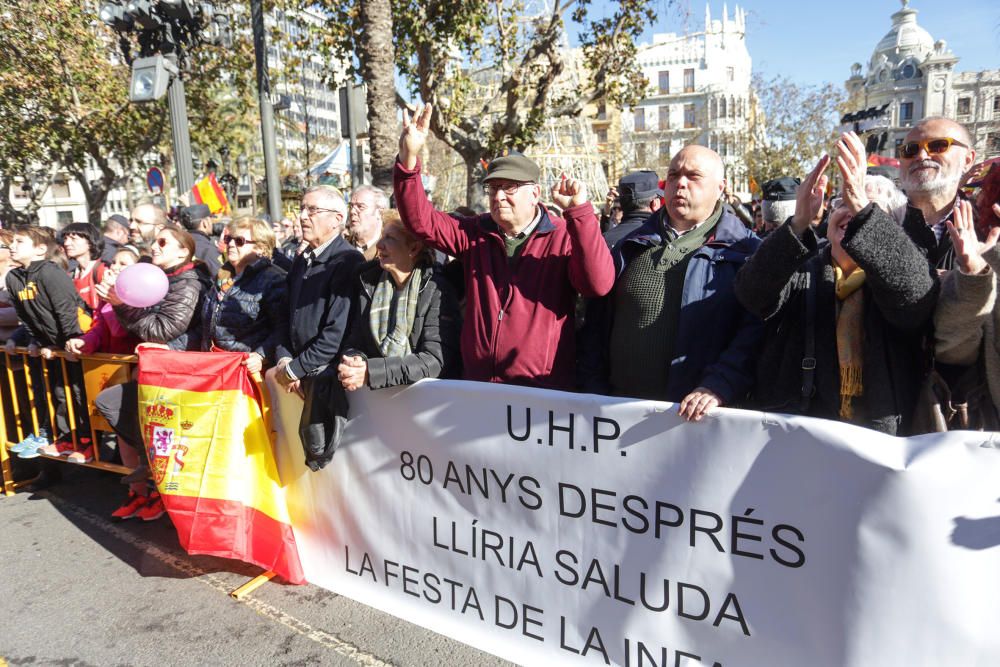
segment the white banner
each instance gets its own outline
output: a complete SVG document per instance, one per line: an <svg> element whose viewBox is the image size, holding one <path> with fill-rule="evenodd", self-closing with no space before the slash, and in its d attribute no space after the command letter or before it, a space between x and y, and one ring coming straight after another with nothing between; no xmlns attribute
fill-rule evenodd
<svg viewBox="0 0 1000 667"><path fill-rule="evenodd" d="M1000 665L1000 452L991 445L992 434L959 433L901 439L831 422L722 409L701 423L685 424L667 404L476 383L431 380L405 389L355 392L346 440L328 467L316 474L306 469L296 432L301 401L286 397L276 403L281 430L279 462L308 581L515 662L532 665L778 665L843 666Z"/></svg>

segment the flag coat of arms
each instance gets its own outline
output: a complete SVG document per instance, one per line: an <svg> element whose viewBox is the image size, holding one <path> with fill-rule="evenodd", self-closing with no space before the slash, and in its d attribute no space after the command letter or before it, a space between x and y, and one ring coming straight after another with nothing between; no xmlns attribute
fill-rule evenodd
<svg viewBox="0 0 1000 667"><path fill-rule="evenodd" d="M154 480L178 533L181 545L187 552L243 560L273 571L296 585L305 582L286 501L285 489L280 482L269 431L263 417L260 393L242 363L244 354L223 352L179 352L147 348L139 353L139 400L140 422Z"/></svg>

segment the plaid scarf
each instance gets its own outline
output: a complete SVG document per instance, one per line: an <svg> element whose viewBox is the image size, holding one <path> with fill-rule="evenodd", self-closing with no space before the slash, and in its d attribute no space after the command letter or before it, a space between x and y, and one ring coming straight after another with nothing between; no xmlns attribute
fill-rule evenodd
<svg viewBox="0 0 1000 667"><path fill-rule="evenodd" d="M369 319L372 333L379 346L383 357L403 356L411 352L409 338L414 322L422 279L422 268L415 268L397 300L393 311L393 296L396 290L394 281L387 271L383 271L376 286L371 305ZM390 320L395 324L392 332L388 331Z"/></svg>
<svg viewBox="0 0 1000 667"><path fill-rule="evenodd" d="M865 272L858 267L850 274L845 277L839 266L835 266L835 290L839 305L836 326L836 337L840 371L840 394L841 398L840 417L849 421L854 418L853 399L863 395L863 385L862 376L864 331L863 322L864 298L861 288L865 281Z"/></svg>

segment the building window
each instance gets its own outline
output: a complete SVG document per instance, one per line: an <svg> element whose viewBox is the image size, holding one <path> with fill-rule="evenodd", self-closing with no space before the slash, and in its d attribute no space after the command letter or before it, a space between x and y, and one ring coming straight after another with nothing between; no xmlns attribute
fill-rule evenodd
<svg viewBox="0 0 1000 667"><path fill-rule="evenodd" d="M638 132L644 131L646 130L645 117L645 109L640 107L634 110L634 130Z"/></svg>
<svg viewBox="0 0 1000 667"><path fill-rule="evenodd" d="M599 129L596 133L598 143L602 144L606 144L608 140L608 129Z"/></svg>
<svg viewBox="0 0 1000 667"><path fill-rule="evenodd" d="M987 157L1000 156L1000 133L991 133L987 135L986 147L987 145Z"/></svg>
<svg viewBox="0 0 1000 667"><path fill-rule="evenodd" d="M61 175L51 184L52 196L55 198L70 198L70 189L68 177Z"/></svg>
<svg viewBox="0 0 1000 667"><path fill-rule="evenodd" d="M966 97L964 98L959 98L957 102L957 115L962 116L967 116L970 114L971 106L971 98Z"/></svg>
<svg viewBox="0 0 1000 667"><path fill-rule="evenodd" d="M726 74L727 80L731 82L734 81L735 75L735 68L730 66L726 68Z"/></svg>
<svg viewBox="0 0 1000 667"><path fill-rule="evenodd" d="M684 127L689 129L695 127L695 104L685 104L684 107Z"/></svg>
<svg viewBox="0 0 1000 667"><path fill-rule="evenodd" d="M70 211L57 211L57 227L60 229L73 222L73 213Z"/></svg>
<svg viewBox="0 0 1000 667"><path fill-rule="evenodd" d="M695 88L694 79L694 68L688 68L684 70L684 92L687 93L694 92Z"/></svg>
<svg viewBox="0 0 1000 667"><path fill-rule="evenodd" d="M665 105L659 107L658 111L659 129L662 130L666 130L670 128L670 107Z"/></svg>
<svg viewBox="0 0 1000 667"><path fill-rule="evenodd" d="M659 156L662 161L669 161L671 153L670 148L670 141L663 141L659 143Z"/></svg>
<svg viewBox="0 0 1000 667"><path fill-rule="evenodd" d="M660 94L669 94L669 71L659 71L658 76L658 86Z"/></svg>
<svg viewBox="0 0 1000 667"><path fill-rule="evenodd" d="M736 102L735 98L731 98L729 105L729 119L735 119L736 111Z"/></svg>
<svg viewBox="0 0 1000 667"><path fill-rule="evenodd" d="M993 118L996 119L1000 118L1000 96L996 96L993 100Z"/></svg>
<svg viewBox="0 0 1000 667"><path fill-rule="evenodd" d="M912 122L913 116L913 102L901 102L899 110L900 124L908 124Z"/></svg>
<svg viewBox="0 0 1000 667"><path fill-rule="evenodd" d="M728 137L723 137L720 144L719 152L721 156L725 157L729 157L729 142Z"/></svg>
<svg viewBox="0 0 1000 667"><path fill-rule="evenodd" d="M724 96L720 101L719 112L719 116L724 119L727 115L727 100Z"/></svg>
<svg viewBox="0 0 1000 667"><path fill-rule="evenodd" d="M597 120L607 120L607 113L606 104L603 102L601 102L598 107L597 112Z"/></svg>

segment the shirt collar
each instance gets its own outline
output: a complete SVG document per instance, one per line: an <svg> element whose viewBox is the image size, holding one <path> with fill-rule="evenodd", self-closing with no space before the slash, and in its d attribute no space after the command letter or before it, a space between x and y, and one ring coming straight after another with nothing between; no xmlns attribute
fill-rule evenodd
<svg viewBox="0 0 1000 667"><path fill-rule="evenodd" d="M501 228L500 229L503 236L507 239L521 239L530 235L539 224L541 217L541 209L537 207L535 216L530 223L517 234L512 236Z"/></svg>
<svg viewBox="0 0 1000 667"><path fill-rule="evenodd" d="M315 248L307 248L303 253L308 263L310 263L324 252L338 237L338 235L334 235L331 239L324 243L320 246Z"/></svg>

